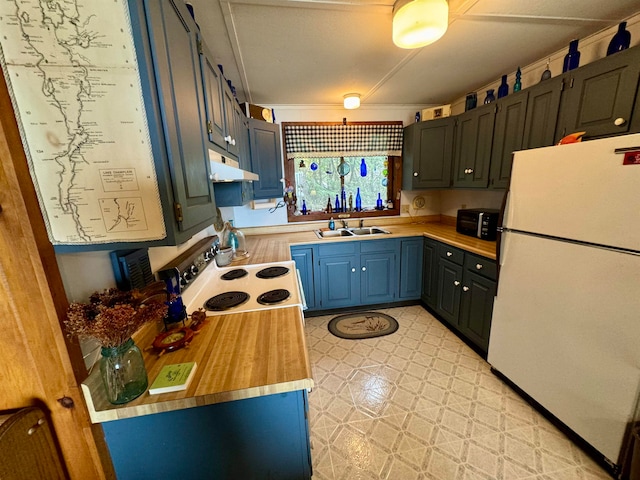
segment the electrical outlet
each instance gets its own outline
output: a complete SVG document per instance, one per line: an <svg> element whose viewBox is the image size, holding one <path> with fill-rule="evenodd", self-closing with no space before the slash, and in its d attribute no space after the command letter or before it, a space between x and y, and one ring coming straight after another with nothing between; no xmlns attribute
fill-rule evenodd
<svg viewBox="0 0 640 480"><path fill-rule="evenodd" d="M462 204L461 207L461 209L466 209L467 205L466 204Z"/></svg>
<svg viewBox="0 0 640 480"><path fill-rule="evenodd" d="M401 213L409 213L409 205L401 205Z"/></svg>

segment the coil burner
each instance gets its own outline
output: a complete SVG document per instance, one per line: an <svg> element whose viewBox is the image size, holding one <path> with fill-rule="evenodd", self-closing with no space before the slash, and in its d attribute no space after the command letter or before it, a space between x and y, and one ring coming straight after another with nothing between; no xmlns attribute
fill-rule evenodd
<svg viewBox="0 0 640 480"><path fill-rule="evenodd" d="M289 268L281 266L274 266L272 267L268 267L261 270L256 273L256 277L264 279L276 278L285 275L289 272Z"/></svg>
<svg viewBox="0 0 640 480"><path fill-rule="evenodd" d="M242 278L248 275L248 271L240 268L241 269L234 269L227 272L223 274L220 278L224 280L232 280Z"/></svg>
<svg viewBox="0 0 640 480"><path fill-rule="evenodd" d="M213 311L224 311L241 305L249 300L250 296L246 292L234 291L230 291L212 297L205 302L204 307L206 310Z"/></svg>
<svg viewBox="0 0 640 480"><path fill-rule="evenodd" d="M285 289L276 289L264 293L258 296L257 302L264 305L271 305L275 304L280 303L286 300L290 297L290 292Z"/></svg>

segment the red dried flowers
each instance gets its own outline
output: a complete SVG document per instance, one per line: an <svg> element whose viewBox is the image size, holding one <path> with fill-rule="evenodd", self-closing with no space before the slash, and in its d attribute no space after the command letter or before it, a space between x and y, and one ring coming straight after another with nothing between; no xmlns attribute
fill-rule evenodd
<svg viewBox="0 0 640 480"><path fill-rule="evenodd" d="M70 304L67 313L67 318L64 323L68 334L84 337L88 336L95 337L103 347L111 348L119 346L127 340L144 324L150 321L159 321L167 315L167 303L158 300L158 294L151 298L137 290L125 292L114 288L100 292L96 292L90 296L90 304L74 303Z"/></svg>

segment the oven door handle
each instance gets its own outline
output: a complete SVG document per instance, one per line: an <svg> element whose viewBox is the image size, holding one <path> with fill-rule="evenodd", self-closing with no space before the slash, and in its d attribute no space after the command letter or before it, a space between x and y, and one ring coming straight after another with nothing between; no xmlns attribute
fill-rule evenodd
<svg viewBox="0 0 640 480"><path fill-rule="evenodd" d="M303 311L308 309L307 305L303 287L299 270L297 268L296 270L296 278L298 286L300 296L302 301L302 305Z"/></svg>

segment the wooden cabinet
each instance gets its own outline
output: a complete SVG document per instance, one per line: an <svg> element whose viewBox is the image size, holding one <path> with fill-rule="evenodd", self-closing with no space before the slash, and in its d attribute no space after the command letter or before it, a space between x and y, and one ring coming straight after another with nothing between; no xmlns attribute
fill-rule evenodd
<svg viewBox="0 0 640 480"><path fill-rule="evenodd" d="M315 293L314 270L314 261L317 255L317 247L312 245L310 246L297 246L291 247L291 254L292 260L294 260L302 283L307 309L312 310L316 308Z"/></svg>
<svg viewBox="0 0 640 480"><path fill-rule="evenodd" d="M414 299L420 298L422 292L423 258L423 238L408 238L400 240L400 253L399 298L403 300Z"/></svg>
<svg viewBox="0 0 640 480"><path fill-rule="evenodd" d="M422 287L421 298L426 304L432 308L435 308L437 301L438 257L438 248L439 242L425 237L423 247L423 258L422 267L423 271L422 280Z"/></svg>
<svg viewBox="0 0 640 480"><path fill-rule="evenodd" d="M497 111L495 117L491 158L490 165L490 180L489 187L494 188L507 188L511 172L512 156L514 151L522 149L526 114L528 103L528 91L522 91L503 98L496 102Z"/></svg>
<svg viewBox="0 0 640 480"><path fill-rule="evenodd" d="M311 466L307 392L302 390L157 413L106 422L101 424L118 479L163 478L198 479L206 478L225 479L273 478L284 479L311 479Z"/></svg>
<svg viewBox="0 0 640 480"><path fill-rule="evenodd" d="M354 306L390 302L395 299L396 271L395 265L396 257L396 242L392 240L374 240L363 242L354 241L337 244L319 245L320 308L325 309L331 309L348 306Z"/></svg>
<svg viewBox="0 0 640 480"><path fill-rule="evenodd" d="M493 306L496 293L496 263L485 258L466 253L465 257L464 270L462 284L462 299L458 327L463 334L484 352L487 352L489 339Z"/></svg>
<svg viewBox="0 0 640 480"><path fill-rule="evenodd" d="M209 180L209 171L206 133L206 111L196 25L183 2L172 0L167 1L147 0L140 2L128 1L151 138L152 148L158 174L167 228L167 239L164 243L179 244L209 225L215 216L215 204L213 186Z"/></svg>
<svg viewBox="0 0 640 480"><path fill-rule="evenodd" d="M496 105L488 104L456 116L454 151L454 160L453 187L478 188L484 188L488 187L495 116Z"/></svg>
<svg viewBox="0 0 640 480"><path fill-rule="evenodd" d="M423 294L422 298L443 320L463 337L470 342L482 353L487 354L494 298L496 293L496 262L491 260L430 239L425 239L424 250Z"/></svg>
<svg viewBox="0 0 640 480"><path fill-rule="evenodd" d="M629 133L640 75L640 48L634 48L615 54L572 71L565 75L564 90L562 97L556 132L556 141L573 132L584 131L588 137L600 137Z"/></svg>
<svg viewBox="0 0 640 480"><path fill-rule="evenodd" d="M281 147L280 132L280 126L276 124L250 118L248 120L251 157L251 170L259 176L259 181L253 182L253 198L258 199L282 198L283 194L283 171Z"/></svg>
<svg viewBox="0 0 640 480"><path fill-rule="evenodd" d="M536 148L554 145L555 135L558 113L563 86L563 77L558 76L552 79L548 79L526 90L528 94L525 123L522 144L522 149Z"/></svg>
<svg viewBox="0 0 640 480"><path fill-rule="evenodd" d="M430 188L445 188L450 186L451 180L451 165L453 149L454 127L454 117L442 118L425 122L419 122L405 127L404 132L403 155L403 189L410 190Z"/></svg>

